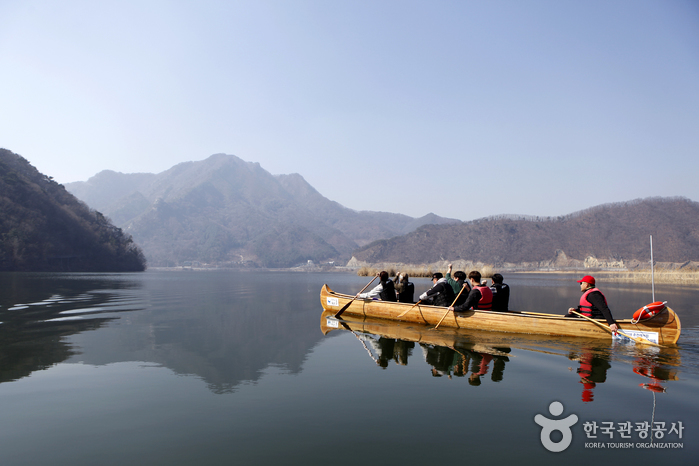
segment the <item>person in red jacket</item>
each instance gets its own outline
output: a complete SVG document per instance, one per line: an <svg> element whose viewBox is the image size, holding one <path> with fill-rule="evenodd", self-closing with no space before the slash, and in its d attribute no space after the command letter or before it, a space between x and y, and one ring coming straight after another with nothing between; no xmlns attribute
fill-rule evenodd
<svg viewBox="0 0 699 466"><path fill-rule="evenodd" d="M576 311L587 317L594 318L604 318L607 322L612 332L618 332L618 327L607 304L605 296L596 288L594 277L587 275L577 282L580 283L580 289L583 294L580 299L580 305L576 308L569 308L567 317L579 317L571 312Z"/></svg>

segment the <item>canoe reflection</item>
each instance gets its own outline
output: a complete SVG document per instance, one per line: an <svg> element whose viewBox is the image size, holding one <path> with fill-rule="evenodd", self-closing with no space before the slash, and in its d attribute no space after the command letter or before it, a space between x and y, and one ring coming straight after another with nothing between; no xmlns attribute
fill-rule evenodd
<svg viewBox="0 0 699 466"><path fill-rule="evenodd" d="M608 372L612 367L612 361L617 361L622 369L631 367L633 372L651 380L640 384L643 388L657 392L666 391L662 384L670 380L677 380L677 367L680 363L678 349L662 349L633 345L617 345L595 339L587 339L501 333L463 329L435 329L431 326L351 316L335 319L331 311L324 311L321 317L321 330L325 335L334 330L351 332L362 344L367 352L378 366L385 369L393 362L399 365L407 365L410 358L422 356L433 377L465 377L470 385L477 386L486 381L499 382L503 380L505 368L512 356L512 349L528 351L564 357L579 364L575 371L581 385L581 400L587 403L594 401L594 391L598 385L606 382Z"/></svg>
<svg viewBox="0 0 699 466"><path fill-rule="evenodd" d="M475 341L472 334L461 331L457 333L451 329L443 330L434 330L423 326L382 321L371 321L366 319L356 320L344 318L340 320L332 319L332 312L324 312L321 321L321 328L324 334L336 329L350 331L362 344L370 356L379 367L387 368L391 360L400 365L407 365L417 345L426 363L431 366L430 371L433 377L467 377L470 385L480 385L485 377L490 373L490 379L494 382L502 381L505 367L511 348L506 344L493 346Z"/></svg>

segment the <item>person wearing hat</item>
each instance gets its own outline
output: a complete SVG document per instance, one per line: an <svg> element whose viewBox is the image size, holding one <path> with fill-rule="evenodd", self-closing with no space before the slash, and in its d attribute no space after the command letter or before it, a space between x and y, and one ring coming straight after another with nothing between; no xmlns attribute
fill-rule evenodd
<svg viewBox="0 0 699 466"><path fill-rule="evenodd" d="M419 299L424 302L429 301L431 305L447 307L452 304L456 296L452 288L440 272L437 272L432 275L433 286L427 291L420 295Z"/></svg>
<svg viewBox="0 0 699 466"><path fill-rule="evenodd" d="M587 275L578 281L582 294L578 308L570 308L567 317L579 317L571 312L576 311L587 317L598 319L599 318L605 318L612 332L618 332L618 326L615 321L607 304L605 296L596 288L594 277Z"/></svg>

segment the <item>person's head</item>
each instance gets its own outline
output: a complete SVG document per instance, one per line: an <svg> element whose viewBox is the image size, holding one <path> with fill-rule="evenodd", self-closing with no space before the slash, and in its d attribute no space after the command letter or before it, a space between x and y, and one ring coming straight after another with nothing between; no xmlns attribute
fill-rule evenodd
<svg viewBox="0 0 699 466"><path fill-rule="evenodd" d="M504 278L501 274L497 273L492 276L492 282L495 284L502 284L504 279Z"/></svg>
<svg viewBox="0 0 699 466"><path fill-rule="evenodd" d="M389 277L388 272L384 271L381 271L379 275L380 280L381 282L385 282L387 281Z"/></svg>
<svg viewBox="0 0 699 466"><path fill-rule="evenodd" d="M408 283L409 282L409 278L408 274L402 274L401 277L400 282L404 283Z"/></svg>
<svg viewBox="0 0 699 466"><path fill-rule="evenodd" d="M468 279L477 284L480 285L481 280L481 276L480 272L476 271L471 271L468 275Z"/></svg>
<svg viewBox="0 0 699 466"><path fill-rule="evenodd" d="M461 271L456 271L453 275L454 279L458 281L464 281L466 280L466 276L465 272Z"/></svg>
<svg viewBox="0 0 699 466"><path fill-rule="evenodd" d="M581 291L584 291L588 289L596 287L595 286L595 278L589 275L586 275L581 279L576 282L580 283Z"/></svg>
<svg viewBox="0 0 699 466"><path fill-rule="evenodd" d="M432 279L433 283L436 283L438 280L443 278L443 274L439 272L437 272L432 275Z"/></svg>

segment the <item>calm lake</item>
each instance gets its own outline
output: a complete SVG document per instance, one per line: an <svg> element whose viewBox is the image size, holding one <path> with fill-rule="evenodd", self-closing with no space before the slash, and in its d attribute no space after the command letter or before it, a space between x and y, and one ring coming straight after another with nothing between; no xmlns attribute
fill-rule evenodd
<svg viewBox="0 0 699 466"><path fill-rule="evenodd" d="M336 291L355 294L369 279L341 273L183 272L147 272L139 274L0 274L0 456L2 465L231 465L486 464L583 465L633 461L643 464L697 465L699 451L699 286L656 285L656 299L665 300L680 316L683 328L677 349L660 349L608 341L551 338L489 332L459 332L386 323L350 321L338 330L327 327L318 296L324 282ZM512 287L511 309L560 313L577 304L580 294L575 275L511 274L504 279ZM616 318L626 318L651 299L651 284L615 284L598 282ZM553 430L545 437L554 448L568 444L562 452L549 451L542 441L542 424ZM429 287L428 279L416 279L416 296Z"/></svg>

